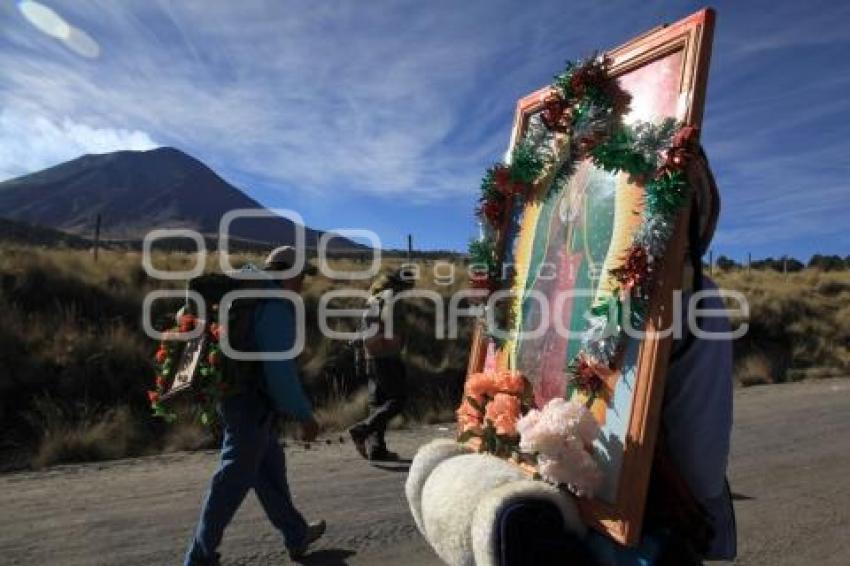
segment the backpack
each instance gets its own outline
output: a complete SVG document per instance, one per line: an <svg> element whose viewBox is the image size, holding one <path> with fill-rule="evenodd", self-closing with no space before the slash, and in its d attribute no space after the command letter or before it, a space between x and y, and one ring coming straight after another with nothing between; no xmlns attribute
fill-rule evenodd
<svg viewBox="0 0 850 566"><path fill-rule="evenodd" d="M385 298L380 294L372 296L376 300L377 307L373 304L369 304L363 314L357 329L359 336L347 344L352 352L355 378L359 381L366 380L369 376L369 367L364 336L370 325L380 321L383 311L385 303Z"/></svg>
<svg viewBox="0 0 850 566"><path fill-rule="evenodd" d="M219 336L218 306L226 294L232 291L256 287L256 282L237 279L224 274L206 274L190 279L187 289L199 294L204 301L207 320L203 321L205 328L200 337L171 347L180 350L176 367L164 385L160 401L170 404L175 400L194 397L195 401L204 404L238 392L253 389L263 391L262 367L261 362L232 359L221 351L217 343ZM237 351L255 351L254 315L262 300L246 298L235 301L229 311L227 325L227 336L230 346ZM181 315L197 316L197 305L188 298Z"/></svg>

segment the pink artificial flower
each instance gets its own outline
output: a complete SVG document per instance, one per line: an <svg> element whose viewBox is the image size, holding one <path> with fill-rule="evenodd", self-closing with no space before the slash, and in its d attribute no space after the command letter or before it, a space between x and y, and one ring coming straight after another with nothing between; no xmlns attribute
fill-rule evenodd
<svg viewBox="0 0 850 566"><path fill-rule="evenodd" d="M538 471L545 480L557 484L564 484L578 496L590 496L598 486L602 476L597 463L592 456L592 444L599 434L599 427L592 415L582 403L561 398L556 398L549 401L540 411L532 410L516 424L520 435L520 450L538 454Z"/></svg>
<svg viewBox="0 0 850 566"><path fill-rule="evenodd" d="M521 413L521 404L519 398L513 395L502 393L497 393L491 402L486 405L485 419L493 423L497 434L508 436L515 436L517 433L516 425Z"/></svg>
<svg viewBox="0 0 850 566"><path fill-rule="evenodd" d="M547 455L538 456L538 471L543 479L554 484L566 485L569 490L579 497L592 497L601 484L603 477L600 469L593 457L579 442L565 443L563 452L554 457Z"/></svg>

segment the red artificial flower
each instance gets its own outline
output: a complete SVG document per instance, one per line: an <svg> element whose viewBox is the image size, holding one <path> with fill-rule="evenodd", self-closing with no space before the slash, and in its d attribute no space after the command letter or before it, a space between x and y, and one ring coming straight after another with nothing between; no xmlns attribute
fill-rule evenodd
<svg viewBox="0 0 850 566"><path fill-rule="evenodd" d="M217 351L213 351L209 353L207 360L210 366L214 367L218 367L220 362L220 353Z"/></svg>
<svg viewBox="0 0 850 566"><path fill-rule="evenodd" d="M161 346L157 351L155 357L157 363L162 364L166 361L168 357L168 353L166 349Z"/></svg>
<svg viewBox="0 0 850 566"><path fill-rule="evenodd" d="M147 394L148 398L151 403L157 403L160 399L160 394L156 391L148 391Z"/></svg>
<svg viewBox="0 0 850 566"><path fill-rule="evenodd" d="M221 332L221 326L217 323L211 323L209 326L209 333L213 340L217 342L220 340Z"/></svg>
<svg viewBox="0 0 850 566"><path fill-rule="evenodd" d="M166 382L165 378L161 375L157 375L155 381L157 388L162 389L166 388Z"/></svg>
<svg viewBox="0 0 850 566"><path fill-rule="evenodd" d="M193 315L186 314L188 315L183 315L180 319L180 324L179 328L180 332L191 332L195 327L197 320L197 318Z"/></svg>
<svg viewBox="0 0 850 566"><path fill-rule="evenodd" d="M181 318L181 322L180 324L182 332L186 332L194 330L198 322L197 318L193 315L185 315Z"/></svg>

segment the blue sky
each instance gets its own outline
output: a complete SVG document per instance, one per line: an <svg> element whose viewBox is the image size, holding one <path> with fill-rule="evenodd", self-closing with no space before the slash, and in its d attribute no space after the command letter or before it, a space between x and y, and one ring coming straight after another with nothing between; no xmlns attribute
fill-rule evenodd
<svg viewBox="0 0 850 566"><path fill-rule="evenodd" d="M87 153L171 145L191 153L266 206L296 209L315 228L372 228L388 247L402 247L411 231L417 247L463 249L477 230L472 213L482 170L504 154L517 98L550 82L565 60L617 45L656 24L674 21L702 7L693 2L330 1L85 1L43 1L65 20L44 25L64 42L37 29L23 15L46 18L32 2L0 2L0 180L23 174ZM703 137L723 198L723 212L713 251L739 258L820 253L850 254L850 170L850 4L843 2L716 2L718 14Z"/></svg>

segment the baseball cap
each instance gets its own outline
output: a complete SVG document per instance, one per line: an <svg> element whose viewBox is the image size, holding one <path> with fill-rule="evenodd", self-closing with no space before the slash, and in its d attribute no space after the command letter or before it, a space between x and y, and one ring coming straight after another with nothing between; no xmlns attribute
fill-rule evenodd
<svg viewBox="0 0 850 566"><path fill-rule="evenodd" d="M297 255L294 247L286 245L275 248L271 251L266 258L264 264L264 269L277 271L291 268L296 262ZM309 263L309 261L305 260L301 272L306 275L315 275L317 271L316 267Z"/></svg>

